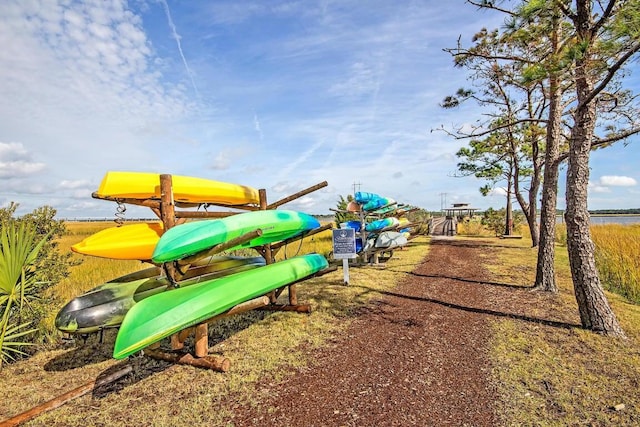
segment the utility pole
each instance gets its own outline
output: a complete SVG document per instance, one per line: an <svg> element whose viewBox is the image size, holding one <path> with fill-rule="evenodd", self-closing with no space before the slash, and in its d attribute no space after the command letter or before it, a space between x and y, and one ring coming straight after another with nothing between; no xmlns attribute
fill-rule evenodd
<svg viewBox="0 0 640 427"><path fill-rule="evenodd" d="M444 212L444 210L446 207L447 197L448 193L440 193L441 203L441 212Z"/></svg>

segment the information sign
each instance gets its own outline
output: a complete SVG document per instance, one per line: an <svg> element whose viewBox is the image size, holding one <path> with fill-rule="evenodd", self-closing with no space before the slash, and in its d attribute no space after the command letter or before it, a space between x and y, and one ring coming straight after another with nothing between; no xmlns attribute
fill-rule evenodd
<svg viewBox="0 0 640 427"><path fill-rule="evenodd" d="M342 259L357 258L356 249L355 230L350 228L341 229L333 230L333 251L334 259Z"/></svg>

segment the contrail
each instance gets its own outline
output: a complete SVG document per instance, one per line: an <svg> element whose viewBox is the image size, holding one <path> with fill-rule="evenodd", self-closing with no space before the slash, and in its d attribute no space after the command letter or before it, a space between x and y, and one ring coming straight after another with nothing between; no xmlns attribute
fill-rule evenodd
<svg viewBox="0 0 640 427"><path fill-rule="evenodd" d="M311 147L305 152L301 154L298 158L293 161L285 168L281 170L278 176L281 178L283 177L287 178L291 173L294 170L301 164L314 154L314 152L320 148L323 144L323 141L318 141Z"/></svg>
<svg viewBox="0 0 640 427"><path fill-rule="evenodd" d="M258 132L260 140L263 140L264 138L263 132L262 132L260 124L257 113L255 111L254 113L254 127L257 132Z"/></svg>
<svg viewBox="0 0 640 427"><path fill-rule="evenodd" d="M181 38L177 31L175 24L173 22L167 1L165 0L161 0L168 22L170 28L172 33L172 37L175 39L179 53L185 68L190 79L195 92L198 97L200 96L197 87L193 78L193 74L191 70L183 53L180 40Z"/></svg>

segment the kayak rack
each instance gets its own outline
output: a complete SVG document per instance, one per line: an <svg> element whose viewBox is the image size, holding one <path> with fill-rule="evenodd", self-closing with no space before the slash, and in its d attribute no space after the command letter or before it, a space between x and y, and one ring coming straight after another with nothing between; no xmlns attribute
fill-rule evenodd
<svg viewBox="0 0 640 427"><path fill-rule="evenodd" d="M367 241L367 236L371 234L377 234L386 231L398 230L402 228L411 228L417 226L423 225L423 222L411 222L404 224L399 224L386 227L380 230L373 232L366 231L365 226L368 219L375 218L380 219L390 217L396 215L398 210L402 212L397 216L403 216L411 212L418 211L419 208L397 202L389 203L380 207L373 211L367 212L363 210L361 205L354 200L349 203L346 209L339 209L329 208L329 210L338 213L357 214L360 224L360 231L356 231L356 236L360 237L363 245L363 249L357 254L358 258L357 262L352 265L356 267L368 267L385 268L386 266L380 263L380 259L385 253L389 254L388 258L393 257L393 249L385 248L376 248L364 249L365 242ZM394 206L398 206L397 210L391 210L381 213L375 212ZM408 240L417 237L417 233L407 239Z"/></svg>
<svg viewBox="0 0 640 427"><path fill-rule="evenodd" d="M290 311L308 313L312 310L309 304L298 304L296 285L297 281L276 289L265 295L242 303L225 312L179 332L171 336L171 353L161 351L159 342L143 350L144 354L158 359L226 372L229 368L230 363L228 359L208 355L208 323L233 315L256 309L275 311ZM235 205L200 204L176 202L173 195L172 174L160 174L160 199L155 198L145 199L101 197L93 193L93 197L117 202L119 206L127 203L150 208L162 222L165 231L190 219L207 219L222 218L241 213L232 211L190 211L181 209L217 206L247 211L270 210L276 209L280 206L329 185L326 180L268 205L266 189L259 189L259 204ZM253 239L261 235L263 230L256 229L239 237L179 261L162 264L170 281L175 285L193 262L202 257L209 256ZM275 244L268 244L254 248L264 258L267 265L275 262L275 257L280 249L290 243L332 228L332 224L328 224ZM182 352L186 341L191 335L195 336L194 355ZM286 287L288 294L288 304L278 304L277 300ZM324 274L333 270L329 268L299 281Z"/></svg>

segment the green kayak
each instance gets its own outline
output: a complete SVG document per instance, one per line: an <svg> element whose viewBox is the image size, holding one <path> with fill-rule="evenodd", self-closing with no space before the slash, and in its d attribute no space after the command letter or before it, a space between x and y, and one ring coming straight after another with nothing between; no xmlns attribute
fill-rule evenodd
<svg viewBox="0 0 640 427"><path fill-rule="evenodd" d="M161 269L157 267L152 267L117 278L99 286L73 299L60 310L55 320L56 327L63 332L80 334L93 333L105 328L118 327L121 323L128 310L138 302L153 295L166 291L169 287L170 283L166 276L161 274ZM217 278L265 265L265 260L261 257L243 257L217 256L203 259L190 267L178 283L180 287L189 286L200 282Z"/></svg>
<svg viewBox="0 0 640 427"><path fill-rule="evenodd" d="M328 267L328 263L323 256L315 253L299 256L262 267L211 280L161 293L142 300L131 308L126 315L119 330L114 347L113 358L122 359L162 339L191 326L207 320L241 303L268 293L273 290L309 276Z"/></svg>
<svg viewBox="0 0 640 427"><path fill-rule="evenodd" d="M300 212L283 210L265 210L238 214L221 219L196 221L183 224L171 228L162 235L155 248L152 257L153 263L162 263L182 259L244 235L257 229L262 230L262 235L228 250L258 246L281 241L319 227L320 223L315 217Z"/></svg>

